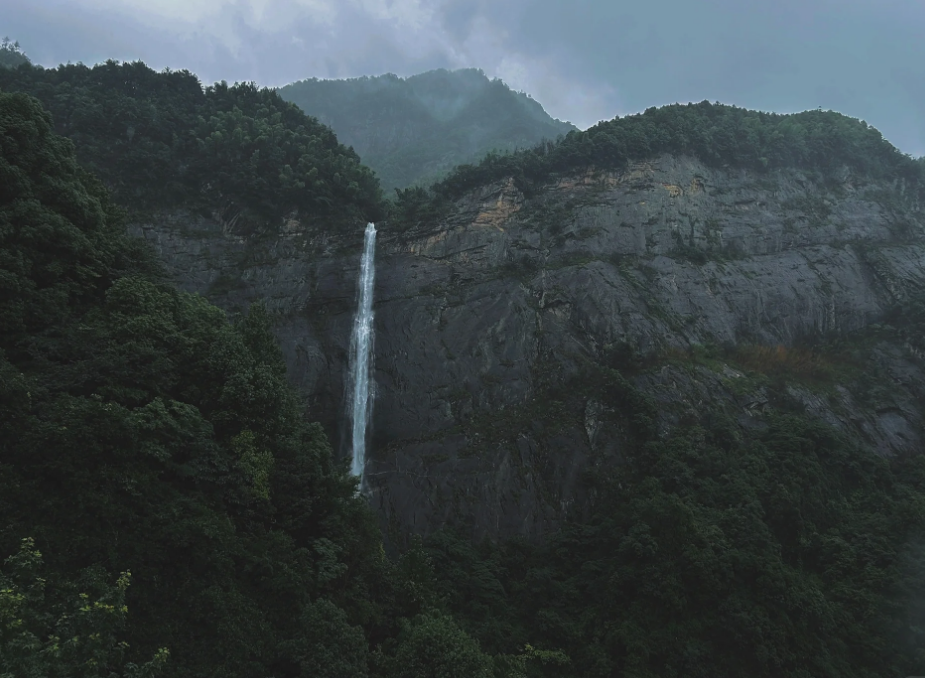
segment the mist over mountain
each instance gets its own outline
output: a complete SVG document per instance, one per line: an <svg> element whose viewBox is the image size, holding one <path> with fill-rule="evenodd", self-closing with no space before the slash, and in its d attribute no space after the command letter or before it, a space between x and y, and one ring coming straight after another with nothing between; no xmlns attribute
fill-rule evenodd
<svg viewBox="0 0 925 678"><path fill-rule="evenodd" d="M309 115L275 91L246 84L205 86L190 71L154 71L141 62L37 68L12 43L0 84L0 676L236 678L561 678L612 677L896 678L925 674L925 161L902 154L871 125L830 110L778 115L708 102L652 108L577 132L547 116L539 104L474 70L292 84L329 107ZM364 491L347 469L346 384L366 221L376 220L372 391ZM390 188L441 178L386 197L367 161L378 153Z"/></svg>
<svg viewBox="0 0 925 678"><path fill-rule="evenodd" d="M455 166L476 161L491 151L509 151L533 146L545 139L553 140L578 128L570 123L551 118L539 103L524 93L516 92L499 80L491 80L479 69L465 69L452 71L440 69L405 78L390 74L344 80L304 80L280 88L280 95L333 129L342 144L353 147L364 163L376 172L385 191L427 183L443 177Z"/></svg>

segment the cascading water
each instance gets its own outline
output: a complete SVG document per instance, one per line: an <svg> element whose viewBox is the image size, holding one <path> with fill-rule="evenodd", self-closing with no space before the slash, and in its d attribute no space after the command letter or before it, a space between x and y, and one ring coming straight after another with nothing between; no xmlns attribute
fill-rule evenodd
<svg viewBox="0 0 925 678"><path fill-rule="evenodd" d="M351 340L349 364L350 396L348 403L352 425L352 460L351 473L361 478L361 488L364 484L365 456L365 449L368 420L372 409L371 376L372 372L373 328L373 301L375 266L375 247L376 231L374 223L368 223L365 231L364 246L358 283L359 294L357 311Z"/></svg>

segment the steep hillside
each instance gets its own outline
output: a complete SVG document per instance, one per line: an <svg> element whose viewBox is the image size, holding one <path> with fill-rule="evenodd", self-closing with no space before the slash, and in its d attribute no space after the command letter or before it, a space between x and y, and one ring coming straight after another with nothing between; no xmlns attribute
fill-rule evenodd
<svg viewBox="0 0 925 678"><path fill-rule="evenodd" d="M437 70L403 79L393 75L343 80L304 80L279 89L281 96L333 128L342 143L351 146L376 173L387 191L432 181L445 175L456 165L476 161L492 150L506 151L533 146L543 139L554 139L575 129L571 124L552 119L538 103L524 94L513 92L499 80L490 81L480 70L467 69L455 71Z"/></svg>
<svg viewBox="0 0 925 678"><path fill-rule="evenodd" d="M339 441L364 204L347 200L340 215L278 204L277 185L245 199L278 207L246 230L182 191L175 205L159 197L133 213L128 230L151 243L176 283L232 311L265 302L231 327L206 302L159 285L148 261L120 237L118 209L75 162L31 100L0 97L0 307L4 320L0 433L0 537L7 553L26 529L59 551L53 562L72 576L82 565L131 566L137 577L130 640L142 660L163 644L176 651L177 675L369 675L383 678L664 675L858 678L917 675L925 671L922 539L925 529L925 343L925 220L921 163L901 155L865 124L828 112L774 116L709 104L657 109L453 172L432 189L403 190L380 226L376 292L376 404L367 474L371 504L392 547L411 549L391 563L305 410ZM18 613L16 580L32 552L28 542L0 573L0 614ZM115 140L112 129L88 125L74 137L79 158L106 158L98 140ZM239 106L213 140L248 138L248 111ZM0 663L24 646L15 615L0 634ZM283 365L308 402L302 404L283 386ZM213 168L223 183L242 166L234 162ZM310 144L291 148L296 159L316 157ZM339 186L334 163L317 176ZM333 160L356 158L332 145ZM163 115L152 96L150 120ZM283 360L267 334L273 325ZM123 186L145 186L129 173Z"/></svg>
<svg viewBox="0 0 925 678"><path fill-rule="evenodd" d="M509 659L490 656L448 616L419 568L408 567L408 558L424 561L419 548L397 562L386 559L372 514L304 403L286 382L286 368L271 332L270 317L259 304L232 320L200 296L182 293L163 281L160 268L148 249L125 233L124 215L99 180L78 164L71 141L54 134L51 118L35 98L19 93L0 94L0 675L12 678L79 676L84 678L364 676L426 678L432 666L447 666L446 677L488 678Z"/></svg>
<svg viewBox="0 0 925 678"><path fill-rule="evenodd" d="M376 365L377 381L372 484L383 511L419 531L466 518L479 533L538 535L585 500L580 477L596 453L593 397L568 415L569 428L552 436L529 433L535 419L546 420L549 412L532 410L590 366L624 358L659 366L638 378L681 408L699 382L665 376L682 367L702 368L693 355L727 356L731 374L745 374L735 351L784 346L812 352L836 337L863 337L922 287L923 228L921 164L900 154L865 124L829 112L776 117L710 104L653 110L517 155L490 158L478 166L460 168L429 192L404 192L381 236L378 256ZM295 225L276 239L260 243L224 238L218 224L178 212L133 227L154 243L186 289L203 291L230 308L263 298L279 315L278 329L294 382L314 399L335 439L339 438L344 377L361 237ZM850 400L856 390L836 379L827 387L847 389L844 404L824 404L824 416L882 453L916 449L922 435L916 376L908 390L890 389L890 403L870 410ZM758 385L746 395L712 389L708 403L768 402ZM904 340L898 334L881 358L898 370L918 374L915 361L904 367ZM500 441L475 435L480 427L506 419L521 434ZM732 380L721 368L716 385Z"/></svg>
<svg viewBox="0 0 925 678"><path fill-rule="evenodd" d="M291 619L311 609L313 566L300 550L329 543L332 557L348 523L364 532L363 506L351 499L353 483L337 468L321 430L306 422L298 399L285 383L285 368L270 336L266 315L258 308L232 326L221 310L157 281L157 266L125 233L119 212L100 183L76 163L71 143L53 133L48 115L33 97L4 93L0 95L0 469L0 548L4 561L25 538L24 548L0 571L0 673L9 676L138 676L138 672L109 673L124 663L167 647L169 675L264 675L269 664L299 662L284 646L300 636ZM110 595L90 602L109 572L135 575L126 597L133 611L126 629L123 609L113 610ZM261 560L272 551L288 575L259 574ZM33 542L44 554L49 573L38 570ZM348 518L338 529L318 531L320 523ZM112 636L117 633L130 641L129 657ZM130 575L122 575L118 587L124 595ZM76 604L62 603L61 592L72 594ZM344 616L328 603L324 614ZM45 577L56 583L45 593ZM74 584L59 584L62 575Z"/></svg>
<svg viewBox="0 0 925 678"><path fill-rule="evenodd" d="M377 394L367 476L371 502L393 544L424 534L442 593L482 646L502 652L516 641L565 650L570 669L548 656L546 675L621 675L901 676L921 665L921 534L925 524L925 366L920 339L925 298L925 220L920 163L900 154L865 124L829 112L773 116L703 103L648 111L532 150L459 169L430 190L404 191L381 233L377 259L375 368ZM291 376L338 440L361 240L306 227L260 243L224 238L216 224L177 213L134 226L170 264L178 282L232 308L262 297L271 305ZM503 543L476 547L471 540L486 536Z"/></svg>
<svg viewBox="0 0 925 678"><path fill-rule="evenodd" d="M109 62L95 66L69 65L51 69L28 66L0 70L0 90L35 95L52 114L56 131L74 141L79 161L103 180L118 202L135 212L184 207L219 219L231 233L275 232L286 218L344 224L382 214L381 193L376 179L352 151L341 145L331 130L280 99L276 93L244 84L229 86L224 82L203 88L198 79L188 71L157 73L141 63Z"/></svg>

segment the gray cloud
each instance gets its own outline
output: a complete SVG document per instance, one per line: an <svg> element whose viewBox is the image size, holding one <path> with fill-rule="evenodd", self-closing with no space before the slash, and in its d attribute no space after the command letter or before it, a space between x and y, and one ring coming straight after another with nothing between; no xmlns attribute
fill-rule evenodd
<svg viewBox="0 0 925 678"><path fill-rule="evenodd" d="M554 45L578 61L584 77L612 84L620 94L621 113L636 111L652 105L710 99L766 110L788 112L821 106L868 120L902 150L918 155L925 151L925 43L916 37L925 31L925 3L912 0L882 0L835 2L831 0L777 0L773 3L732 0L708 0L698 3L657 0L634 4L630 11L618 4L574 0L567 6L550 4L549 12L531 12L520 33L540 54Z"/></svg>
<svg viewBox="0 0 925 678"><path fill-rule="evenodd" d="M273 86L308 77L346 77L387 72L408 75L435 67L478 67L533 95L553 115L584 127L604 119L675 101L717 100L758 109L788 112L821 106L867 120L906 153L925 155L925 40L925 4L918 0L704 0L698 3L664 0L629 4L603 0L505 0L287 0L6 0L0 12L0 32L19 40L28 54L46 66L68 61L142 60L155 68L188 68L205 82L247 80Z"/></svg>

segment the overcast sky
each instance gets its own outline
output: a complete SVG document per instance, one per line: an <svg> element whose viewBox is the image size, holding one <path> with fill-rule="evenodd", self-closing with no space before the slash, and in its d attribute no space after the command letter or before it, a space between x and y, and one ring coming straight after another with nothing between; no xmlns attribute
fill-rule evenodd
<svg viewBox="0 0 925 678"><path fill-rule="evenodd" d="M585 128L599 121L668 103L709 100L783 113L819 107L837 110L873 124L903 152L925 156L925 0L466 0L0 0L0 34L19 41L32 60L48 67L67 61L91 64L107 59L140 60L155 68L189 69L206 82L252 80L271 87L310 77L333 78L392 73L408 75L434 68L477 67L538 99L551 115Z"/></svg>

